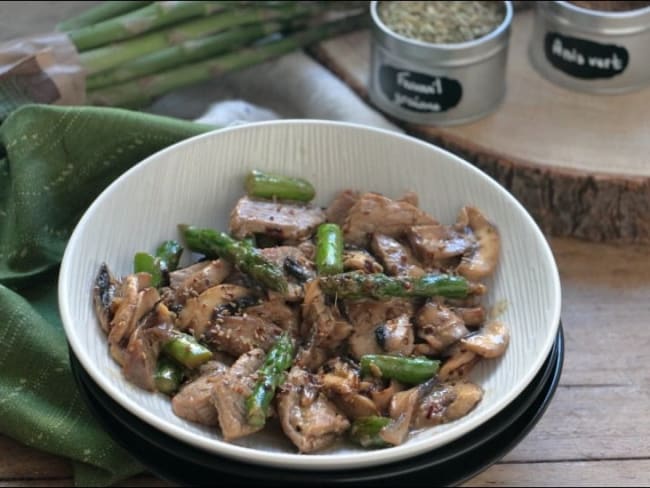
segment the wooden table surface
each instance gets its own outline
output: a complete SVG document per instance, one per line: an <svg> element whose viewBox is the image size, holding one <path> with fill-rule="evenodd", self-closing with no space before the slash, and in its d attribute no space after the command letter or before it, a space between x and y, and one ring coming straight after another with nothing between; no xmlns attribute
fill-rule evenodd
<svg viewBox="0 0 650 488"><path fill-rule="evenodd" d="M469 481L465 486L650 486L650 369L645 362L650 348L648 325L650 314L650 247L616 246L589 243L570 239L552 239L551 243L561 274L563 303L562 315L566 344L565 365L560 385L550 406L541 420L522 442L501 461ZM0 486L67 486L72 484L71 465L66 459L29 448L0 435ZM15 37L16 33L42 32L44 27L78 9L81 2L10 2L0 2L0 9L6 13L12 8L12 16L0 15L1 39ZM166 485L160 480L147 474L128 480L129 485Z"/></svg>

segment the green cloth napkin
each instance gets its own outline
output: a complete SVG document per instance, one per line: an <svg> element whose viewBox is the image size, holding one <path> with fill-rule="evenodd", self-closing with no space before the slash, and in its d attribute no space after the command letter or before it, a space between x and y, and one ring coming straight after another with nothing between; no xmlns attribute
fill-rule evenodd
<svg viewBox="0 0 650 488"><path fill-rule="evenodd" d="M67 346L58 311L56 289L58 268L67 240L83 212L105 187L131 166L153 153L181 140L214 129L210 126L158 116L117 109L86 107L57 107L45 105L26 105L13 112L0 127L0 202L0 355L0 432L30 446L69 458L73 461L75 483L80 486L113 484L143 469L103 431L82 402L70 369Z"/></svg>

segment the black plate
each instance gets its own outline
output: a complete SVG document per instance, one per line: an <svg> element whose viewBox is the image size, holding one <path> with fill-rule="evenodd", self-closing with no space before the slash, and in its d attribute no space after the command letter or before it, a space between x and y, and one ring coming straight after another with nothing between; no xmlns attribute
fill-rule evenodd
<svg viewBox="0 0 650 488"><path fill-rule="evenodd" d="M424 454L391 464L352 470L324 471L308 471L286 470L244 463L221 457L186 444L156 429L124 409L99 388L85 372L70 350L72 369L86 403L107 432L151 472L166 480L183 485L203 485L226 481L228 486L249 486L253 483L263 482L265 486L296 486L311 483L322 485L337 485L370 483L374 486L393 486L397 483L408 486L455 485L470 479L499 460L520 442L542 416L553 396L560 378L564 355L563 331L560 324L558 335L548 358L530 385L500 413L470 433L447 445Z"/></svg>

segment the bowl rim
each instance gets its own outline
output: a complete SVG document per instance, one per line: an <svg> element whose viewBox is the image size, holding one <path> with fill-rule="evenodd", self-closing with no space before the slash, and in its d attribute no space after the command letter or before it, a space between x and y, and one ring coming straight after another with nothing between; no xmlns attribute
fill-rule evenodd
<svg viewBox="0 0 650 488"><path fill-rule="evenodd" d="M491 177L463 159L435 145L406 134L355 123L314 119L281 119L240 125L218 129L185 139L152 154L134 165L109 184L89 206L76 225L67 244L61 263L58 281L58 305L67 341L85 370L101 388L122 406L149 424L182 441L219 455L255 464L304 470L351 469L371 466L400 460L442 447L449 442L469 432L490 419L514 400L532 380L542 366L550 351L556 336L560 321L561 303L561 287L558 268L546 237L525 208L503 187ZM542 246L544 262L548 262L552 267L550 274L553 284L551 319L543 345L527 372L509 390L508 394L499 398L481 414L453 428L420 442L340 456L325 454L315 454L281 453L242 446L183 429L180 425L171 424L149 411L114 387L108 375L101 374L82 345L80 335L76 333L70 304L73 300L66 285L75 272L73 250L81 236L80 231L91 218L95 211L122 182L155 162L162 156L193 145L200 140L221 136L225 133L254 130L260 127L279 125L287 126L308 125L327 127L331 126L358 131L364 131L425 147L463 166L505 197L507 201L521 212Z"/></svg>

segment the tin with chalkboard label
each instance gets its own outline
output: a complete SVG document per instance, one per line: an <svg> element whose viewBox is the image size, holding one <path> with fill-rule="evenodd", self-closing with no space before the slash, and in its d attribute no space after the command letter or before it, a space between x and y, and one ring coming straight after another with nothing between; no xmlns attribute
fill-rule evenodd
<svg viewBox="0 0 650 488"><path fill-rule="evenodd" d="M370 6L373 23L370 83L369 94L371 101L384 112L406 122L440 126L460 124L482 118L497 109L506 93L505 72L513 11L511 2L383 2L373 1ZM421 22L419 32L408 24L409 16ZM429 11L422 14L405 10L410 3L410 8L420 7ZM483 8L494 9L492 25ZM464 32L453 25L454 19L460 19ZM472 27L472 18L480 19L483 24ZM468 12L445 12L453 8L462 8ZM470 16L468 20L460 18L462 13ZM441 12L431 12L430 9L438 7ZM445 14L449 15L449 22L445 22ZM431 22L426 17L427 13L431 15Z"/></svg>
<svg viewBox="0 0 650 488"><path fill-rule="evenodd" d="M628 92L640 89L650 84L650 1L620 1L562 1L538 2L533 33L529 47L529 54L533 65L548 80L567 88L590 93L612 94Z"/></svg>

